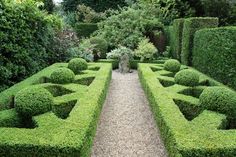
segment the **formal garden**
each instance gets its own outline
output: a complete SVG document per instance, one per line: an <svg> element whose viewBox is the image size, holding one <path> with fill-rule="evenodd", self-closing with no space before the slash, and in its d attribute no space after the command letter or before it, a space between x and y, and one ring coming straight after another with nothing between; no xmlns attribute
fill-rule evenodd
<svg viewBox="0 0 236 157"><path fill-rule="evenodd" d="M63 0L59 1L47 0L0 0L0 7L0 156L5 157L123 157L236 157L236 0L98 0Z"/></svg>

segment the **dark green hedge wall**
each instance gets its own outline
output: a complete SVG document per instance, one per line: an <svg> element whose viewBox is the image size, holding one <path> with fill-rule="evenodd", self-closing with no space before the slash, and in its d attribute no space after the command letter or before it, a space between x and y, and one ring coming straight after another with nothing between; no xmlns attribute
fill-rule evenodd
<svg viewBox="0 0 236 157"><path fill-rule="evenodd" d="M81 37L89 37L92 33L98 29L98 27L96 23L79 23L75 25L75 30L78 36Z"/></svg>
<svg viewBox="0 0 236 157"><path fill-rule="evenodd" d="M186 65L191 65L192 59L192 55L193 43L194 35L196 31L205 28L210 28L217 27L219 22L218 18L208 17L194 17L192 18L188 18L184 20L183 30L182 39L182 45L181 58L181 62Z"/></svg>
<svg viewBox="0 0 236 157"><path fill-rule="evenodd" d="M64 8L65 11L75 11L77 7L77 5L82 4L83 4L90 7L96 11L101 12L105 11L106 10L111 8L112 9L117 9L119 5L120 7L121 5L121 7L125 5L125 0L114 0L116 1L112 0L64 0L62 4Z"/></svg>
<svg viewBox="0 0 236 157"><path fill-rule="evenodd" d="M173 26L173 51L172 55L173 53L173 58L180 60L181 51L182 43L182 37L183 27L184 19L176 19L175 21L174 19Z"/></svg>
<svg viewBox="0 0 236 157"><path fill-rule="evenodd" d="M235 89L236 89L236 28L235 26L233 27L225 27L210 29L204 29L196 32L194 40L193 61L193 66L197 69L204 73L205 73L227 85Z"/></svg>

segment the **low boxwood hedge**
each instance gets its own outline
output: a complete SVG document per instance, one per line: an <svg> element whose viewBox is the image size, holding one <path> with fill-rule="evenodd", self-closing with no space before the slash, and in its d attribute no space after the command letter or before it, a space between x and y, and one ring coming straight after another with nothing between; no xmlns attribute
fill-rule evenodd
<svg viewBox="0 0 236 157"><path fill-rule="evenodd" d="M150 64L140 63L138 66L138 71L141 83L148 99L153 113L160 130L162 138L168 151L170 157L204 157L202 156L215 157L221 156L234 157L236 154L236 133L234 128L228 128L228 116L215 111L206 110L206 106L200 104L199 97L204 90L209 86L223 86L222 84L193 69L191 69L199 74L200 78L199 83L201 85L195 87L191 87L175 84L173 76L167 76L168 72L163 69L163 64ZM163 81L170 82L167 85L163 86ZM189 67L180 67L184 69Z"/></svg>
<svg viewBox="0 0 236 157"><path fill-rule="evenodd" d="M19 157L33 157L37 156L46 157L54 157L58 156L63 157L77 157L81 156L86 157L90 156L90 151L95 133L98 119L107 91L111 77L111 71L112 67L111 64L101 63L89 63L88 69L81 74L75 76L74 82L69 84L54 84L42 78L48 78L53 71L58 68L67 67L68 63L59 63L51 66L1 93L0 99L3 104L0 113L0 156ZM43 87L53 94L53 103L51 111L32 117L30 124L27 125L24 120L16 111L13 104L12 109L4 103L8 103L8 99L15 95L19 91L25 87ZM89 78L89 84L81 84L79 80L84 79ZM14 104L14 98L12 103Z"/></svg>

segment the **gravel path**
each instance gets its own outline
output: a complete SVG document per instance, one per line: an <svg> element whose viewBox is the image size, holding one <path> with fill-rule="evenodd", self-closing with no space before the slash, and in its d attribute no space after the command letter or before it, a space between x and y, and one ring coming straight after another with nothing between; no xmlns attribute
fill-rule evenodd
<svg viewBox="0 0 236 157"><path fill-rule="evenodd" d="M121 74L116 71L113 71L111 84L109 91L99 122L92 152L92 157L166 157L166 151L160 138L159 130L158 130L152 114L150 110L148 102L143 91L139 82L137 71L129 74Z"/></svg>

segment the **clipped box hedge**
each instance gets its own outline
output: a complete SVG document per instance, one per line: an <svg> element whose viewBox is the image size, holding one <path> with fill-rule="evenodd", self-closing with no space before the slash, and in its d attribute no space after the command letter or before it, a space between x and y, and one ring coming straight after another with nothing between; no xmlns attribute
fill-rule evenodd
<svg viewBox="0 0 236 157"><path fill-rule="evenodd" d="M98 29L98 27L96 23L78 23L74 26L76 27L74 28L76 32L79 37L88 37L94 32Z"/></svg>
<svg viewBox="0 0 236 157"><path fill-rule="evenodd" d="M183 29L184 19L180 18L182 19L178 19L174 20L173 25L173 54L172 52L173 56L172 57L176 59L180 60L181 51L182 45L182 35Z"/></svg>
<svg viewBox="0 0 236 157"><path fill-rule="evenodd" d="M194 40L193 61L193 66L200 71L205 73L219 81L235 89L236 89L236 28L235 26L233 27L225 27L210 29L204 29L196 32Z"/></svg>
<svg viewBox="0 0 236 157"><path fill-rule="evenodd" d="M192 55L193 43L194 35L196 31L205 28L210 28L217 27L219 22L219 20L218 18L208 17L194 17L192 18L188 18L184 20L182 38L182 43L181 58L181 62L186 65L191 65L192 63Z"/></svg>
<svg viewBox="0 0 236 157"><path fill-rule="evenodd" d="M205 106L200 105L199 97L204 90L205 89L210 86L216 86L223 87L229 90L229 89L220 83L199 72L194 69L190 69L199 75L199 81L198 85L191 87L180 85L175 83L174 76L176 73L164 70L164 64L152 64L140 63L138 66L138 71L140 80L151 107L153 113L160 130L162 138L168 151L170 157L202 157L206 156L211 157L221 157L223 156L232 157L236 156L236 130L234 129L227 128L228 120L226 116L217 112L206 110ZM182 66L181 69L182 69L190 68L186 66ZM236 97L236 92L231 90L234 94Z"/></svg>
<svg viewBox="0 0 236 157"><path fill-rule="evenodd" d="M86 157L90 157L90 150L96 130L97 122L107 91L111 77L111 72L112 68L111 64L101 63L89 63L89 66L87 70L83 70L79 75L76 75L72 83L62 84L55 84L51 83L50 78L51 73L58 68L67 67L67 63L58 63L46 68L38 73L1 93L0 96L1 103L0 120L0 156L19 157L34 157L38 156L43 157L77 157L81 156ZM47 89L53 96L53 103L52 110L43 114L32 117L32 124L25 124L24 121L12 106L9 106L8 101L12 101L12 96L16 95L17 92L26 87L38 87Z"/></svg>

